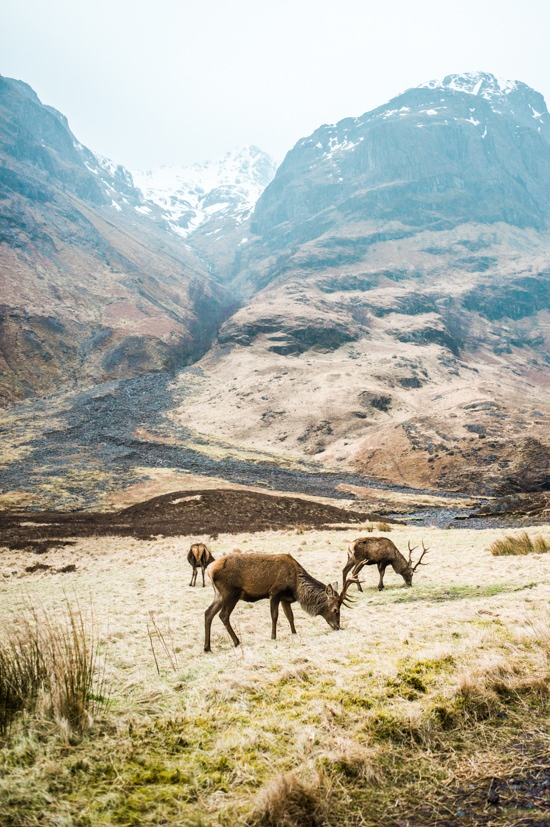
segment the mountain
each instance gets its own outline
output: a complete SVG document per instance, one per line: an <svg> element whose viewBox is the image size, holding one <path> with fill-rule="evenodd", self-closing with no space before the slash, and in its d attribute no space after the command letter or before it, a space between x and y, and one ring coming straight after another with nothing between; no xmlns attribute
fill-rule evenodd
<svg viewBox="0 0 550 827"><path fill-rule="evenodd" d="M333 467L352 468L391 482L480 491L547 486L550 476L548 433L550 342L550 119L542 96L524 84L499 80L490 74L450 75L409 90L363 116L320 127L291 150L259 200L233 266L234 284L247 301L219 330L217 346L199 363L206 377L195 404L183 405L177 416L182 425L200 417L201 433L281 455L306 455Z"/></svg>
<svg viewBox="0 0 550 827"><path fill-rule="evenodd" d="M240 224L250 216L262 192L274 177L277 165L271 157L257 147L251 146L227 153L221 160L204 162L185 167L164 166L144 171L132 171L132 178L136 187L141 190L144 198L160 207L168 223L182 237L188 236L206 224L208 232L212 232L212 225L216 222L220 228L229 222Z"/></svg>
<svg viewBox="0 0 550 827"><path fill-rule="evenodd" d="M0 264L4 276L0 341L4 399L8 401L74 385L88 392L56 402L55 427L48 419L49 403L16 409L17 423L31 422L29 437L20 423L10 474L19 491L35 490L39 463L46 479L67 474L60 446L71 456L70 503L82 502L76 456L100 479L103 492L107 472L114 487L143 476L145 466L205 468L196 457L205 455L219 476L227 459L256 457L285 467L298 461L387 483L484 494L546 490L550 483L550 382L550 118L542 95L519 81L502 81L487 73L454 75L410 89L365 115L320 127L289 150L249 216L251 184L257 193L273 173L273 164L255 148L198 169L135 176L88 151L73 137L63 116L40 103L32 91L22 83L0 78ZM345 490L368 497L360 484ZM140 376L130 385L117 380Z"/></svg>
<svg viewBox="0 0 550 827"><path fill-rule="evenodd" d="M197 359L209 345L222 318L227 314L228 298L222 287L209 275L206 265L163 225L134 186L128 171L96 156L77 141L62 113L42 104L31 88L23 82L0 76L0 265L2 276L0 315L0 397L4 403L67 385L85 385L184 365Z"/></svg>
<svg viewBox="0 0 550 827"><path fill-rule="evenodd" d="M302 140L288 153L275 178L258 202L250 230L263 241L261 255L305 243L337 228L366 220L397 237L423 230L439 231L474 222L493 224L500 221L520 228L547 226L550 203L550 120L543 97L522 83L499 81L488 74L455 75L409 90L362 117L346 119L334 125L324 126Z"/></svg>
<svg viewBox="0 0 550 827"><path fill-rule="evenodd" d="M210 161L186 167L162 167L145 171L132 171L132 178L148 204L153 204L171 229L188 242L215 275L223 280L227 279L234 252L241 242L243 226L249 218L262 192L274 177L277 165L270 156L256 147L251 146L227 153L220 161Z"/></svg>

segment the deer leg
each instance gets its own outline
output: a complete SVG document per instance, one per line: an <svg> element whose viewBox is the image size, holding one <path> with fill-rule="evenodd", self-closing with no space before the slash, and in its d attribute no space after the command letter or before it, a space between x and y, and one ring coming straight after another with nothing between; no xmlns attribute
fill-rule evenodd
<svg viewBox="0 0 550 827"><path fill-rule="evenodd" d="M282 600L281 606L282 604L283 611L289 622L292 634L296 634L296 631L294 623L294 619L292 609L290 604Z"/></svg>
<svg viewBox="0 0 550 827"><path fill-rule="evenodd" d="M387 564L383 562L379 562L377 565L379 572L379 579L378 590L380 591L384 589L384 587L383 580Z"/></svg>
<svg viewBox="0 0 550 827"><path fill-rule="evenodd" d="M223 598L221 595L217 595L214 600L205 612L205 638L204 651L207 652L211 651L210 644L210 637L212 620L221 609L223 605Z"/></svg>
<svg viewBox="0 0 550 827"><path fill-rule="evenodd" d="M195 586L197 574L197 571L195 566L193 566L192 574L190 583L188 584L191 586Z"/></svg>
<svg viewBox="0 0 550 827"><path fill-rule="evenodd" d="M276 629L278 617L279 603L279 599L275 597L271 597L270 602L270 608L272 623L272 628L271 639L274 640L276 639Z"/></svg>
<svg viewBox="0 0 550 827"><path fill-rule="evenodd" d="M239 594L231 594L222 599L223 605L220 614L220 618L227 630L233 642L235 647L239 645L240 641L233 629L230 623L230 616L239 599Z"/></svg>
<svg viewBox="0 0 550 827"><path fill-rule="evenodd" d="M201 565L202 579L202 586L205 587L205 567L202 563Z"/></svg>

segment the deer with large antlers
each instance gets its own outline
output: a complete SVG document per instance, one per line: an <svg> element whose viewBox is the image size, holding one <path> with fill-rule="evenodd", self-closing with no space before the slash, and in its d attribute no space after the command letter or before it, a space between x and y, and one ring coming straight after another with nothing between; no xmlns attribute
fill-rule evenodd
<svg viewBox="0 0 550 827"><path fill-rule="evenodd" d="M412 548L408 542L409 556L407 560L389 538L381 537L364 537L356 539L348 544L348 558L343 571L343 579L345 583L348 572L359 564L366 565L377 565L379 573L379 580L378 589L383 590L384 586L383 581L386 568L390 564L396 573L402 576L407 586L411 586L414 572L422 564L422 559L429 549L424 546L422 541L422 552L417 562L413 565L412 554L416 547ZM357 579L358 589L362 591L361 585Z"/></svg>
<svg viewBox="0 0 550 827"><path fill-rule="evenodd" d="M207 573L212 582L215 594L214 600L205 612L205 652L211 651L210 642L212 620L218 613L236 647L240 642L230 623L230 616L238 601L254 602L269 598L272 624L271 638L275 641L279 606L281 605L292 633L296 633L291 603L298 601L304 610L312 616L321 615L332 629L340 630L340 611L342 604L348 605L346 595L350 584L357 581L357 574L363 563L354 569L351 577L346 580L341 594L331 585L325 585L313 577L289 554L250 553L246 554L230 554L215 561L208 566Z"/></svg>

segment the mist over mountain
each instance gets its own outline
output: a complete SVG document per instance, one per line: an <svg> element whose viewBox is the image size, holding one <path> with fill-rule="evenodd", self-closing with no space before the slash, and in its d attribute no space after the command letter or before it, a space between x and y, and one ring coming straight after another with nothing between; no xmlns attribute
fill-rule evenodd
<svg viewBox="0 0 550 827"><path fill-rule="evenodd" d="M0 264L2 271L0 346L4 403L71 386L98 386L102 382L169 370L173 378L164 434L194 433L201 444L222 443L228 451L253 450L277 463L304 457L328 468L351 469L388 482L486 493L547 488L550 477L547 425L550 406L550 118L542 95L519 81L503 81L487 73L454 75L410 89L369 113L320 127L290 149L280 166L254 146L229 154L220 162L131 173L81 146L62 115L43 105L25 83L0 77Z"/></svg>

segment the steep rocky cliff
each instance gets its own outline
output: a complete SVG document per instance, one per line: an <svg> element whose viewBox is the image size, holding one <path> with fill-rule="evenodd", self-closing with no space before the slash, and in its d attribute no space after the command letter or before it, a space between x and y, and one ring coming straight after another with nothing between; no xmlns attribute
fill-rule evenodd
<svg viewBox="0 0 550 827"><path fill-rule="evenodd" d="M543 97L522 83L499 81L491 75L452 76L409 90L362 117L346 119L334 125L324 126L302 140L288 153L275 178L257 204L251 228L270 252L315 239L351 222L368 221L387 227L388 237L398 238L419 230L444 230L467 222L492 223L500 221L520 227L546 227L550 204L550 120Z"/></svg>

